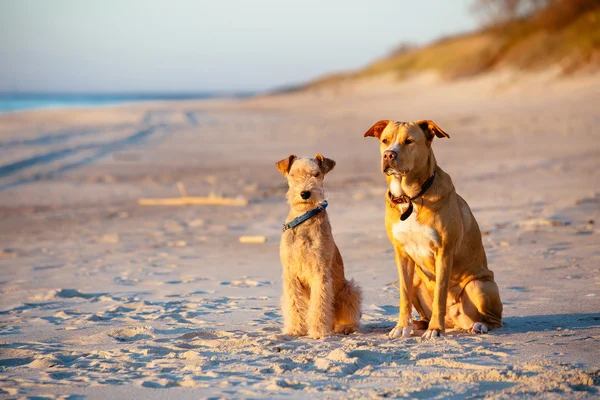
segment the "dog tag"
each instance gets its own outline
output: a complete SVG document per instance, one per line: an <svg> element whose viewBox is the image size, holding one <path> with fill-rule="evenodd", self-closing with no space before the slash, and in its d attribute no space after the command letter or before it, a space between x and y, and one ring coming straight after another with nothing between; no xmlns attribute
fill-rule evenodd
<svg viewBox="0 0 600 400"><path fill-rule="evenodd" d="M411 201L409 201L408 204L407 210L403 212L400 217L401 221L405 221L408 217L409 218L413 211L413 206Z"/></svg>

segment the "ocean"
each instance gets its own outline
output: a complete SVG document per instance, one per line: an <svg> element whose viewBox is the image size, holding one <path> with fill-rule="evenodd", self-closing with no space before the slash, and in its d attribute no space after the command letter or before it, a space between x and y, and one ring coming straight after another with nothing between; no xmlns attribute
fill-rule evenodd
<svg viewBox="0 0 600 400"><path fill-rule="evenodd" d="M0 113L12 112L23 110L53 108L69 108L103 106L148 101L164 101L221 98L241 98L251 96L256 93L246 92L230 92L226 93L206 92L199 93L148 93L106 94L58 94L36 93L0 93Z"/></svg>

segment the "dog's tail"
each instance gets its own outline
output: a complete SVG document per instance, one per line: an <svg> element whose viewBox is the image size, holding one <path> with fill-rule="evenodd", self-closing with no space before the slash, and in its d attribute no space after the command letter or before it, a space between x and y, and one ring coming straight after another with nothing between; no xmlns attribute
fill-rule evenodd
<svg viewBox="0 0 600 400"><path fill-rule="evenodd" d="M352 279L346 281L342 289L336 294L335 305L335 316L336 324L353 326L357 328L360 326L360 319L362 315L361 309L362 295L362 290L355 281Z"/></svg>

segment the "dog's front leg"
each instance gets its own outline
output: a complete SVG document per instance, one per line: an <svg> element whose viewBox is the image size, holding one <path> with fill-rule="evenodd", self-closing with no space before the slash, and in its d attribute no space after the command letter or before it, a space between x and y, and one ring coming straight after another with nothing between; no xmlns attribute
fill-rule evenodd
<svg viewBox="0 0 600 400"><path fill-rule="evenodd" d="M283 276L283 288L282 307L284 322L283 334L294 336L303 336L307 334L306 317L308 305L308 294L297 277L291 274L286 271Z"/></svg>
<svg viewBox="0 0 600 400"><path fill-rule="evenodd" d="M307 319L308 327L308 336L314 339L319 339L329 335L333 325L333 293L332 284L329 267L324 271L318 271L311 284L311 289L309 307Z"/></svg>
<svg viewBox="0 0 600 400"><path fill-rule="evenodd" d="M436 257L435 273L436 277L432 308L432 316L427 330L422 337L428 339L441 336L445 331L445 322L446 310L449 282L453 261L453 253L452 249L441 249Z"/></svg>
<svg viewBox="0 0 600 400"><path fill-rule="evenodd" d="M414 269L415 265L413 260L401 254L396 247L395 254L395 259L398 271L399 279L399 289L400 293L399 310L399 318L396 326L390 331L389 336L392 339L400 337L408 338L411 334L412 314L412 297L413 287Z"/></svg>

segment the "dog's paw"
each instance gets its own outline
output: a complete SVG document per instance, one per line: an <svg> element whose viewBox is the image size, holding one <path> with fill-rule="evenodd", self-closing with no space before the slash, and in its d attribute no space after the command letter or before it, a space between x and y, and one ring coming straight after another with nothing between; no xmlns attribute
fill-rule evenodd
<svg viewBox="0 0 600 400"><path fill-rule="evenodd" d="M484 323L478 322L473 323L473 324L469 330L469 333L479 334L483 334L488 333L488 329L486 325Z"/></svg>
<svg viewBox="0 0 600 400"><path fill-rule="evenodd" d="M322 331L317 331L311 330L308 332L308 336L312 339L319 340L317 339L322 339L330 335L330 332Z"/></svg>
<svg viewBox="0 0 600 400"><path fill-rule="evenodd" d="M422 336L423 339L434 339L438 338L442 336L442 332L441 334L440 330L432 329L428 329Z"/></svg>
<svg viewBox="0 0 600 400"><path fill-rule="evenodd" d="M357 327L352 325L336 325L334 328L334 333L339 334L348 335L356 331Z"/></svg>
<svg viewBox="0 0 600 400"><path fill-rule="evenodd" d="M410 338L411 336L411 327L404 327L396 326L390 331L388 335L390 339L403 338Z"/></svg>
<svg viewBox="0 0 600 400"><path fill-rule="evenodd" d="M289 336L304 336L307 334L306 330L300 329L284 328L282 331L283 334Z"/></svg>

